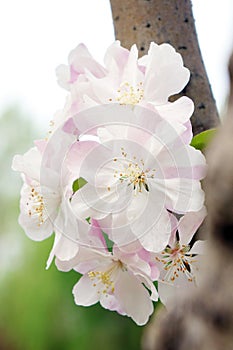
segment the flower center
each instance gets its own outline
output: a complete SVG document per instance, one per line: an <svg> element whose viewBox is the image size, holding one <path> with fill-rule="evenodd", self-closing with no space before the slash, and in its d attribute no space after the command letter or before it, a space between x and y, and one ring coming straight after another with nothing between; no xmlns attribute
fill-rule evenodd
<svg viewBox="0 0 233 350"><path fill-rule="evenodd" d="M164 270L167 272L162 280L169 282L174 282L176 278L178 278L180 274L185 274L189 282L193 282L195 280L195 276L193 274L192 268L192 264L196 262L192 255L188 253L190 249L190 245L180 245L180 241L176 241L175 247L171 248L167 246L162 253L162 258L156 257L156 260L160 262L164 265Z"/></svg>
<svg viewBox="0 0 233 350"><path fill-rule="evenodd" d="M32 187L28 198L28 202L26 203L28 208L28 213L29 217L37 217L38 221L38 226L41 226L44 222L44 209L45 209L43 200L43 196L40 195L39 192L36 191L34 187Z"/></svg>
<svg viewBox="0 0 233 350"><path fill-rule="evenodd" d="M134 87L127 82L123 82L120 86L118 90L117 89L117 94L116 101L120 103L120 105L135 105L139 103L143 99L144 95L144 91L142 87L142 82L141 82Z"/></svg>
<svg viewBox="0 0 233 350"><path fill-rule="evenodd" d="M128 183L128 185L132 185L135 192L142 192L142 188L144 187L144 189L148 192L149 192L149 188L147 183L146 172L147 171L144 171L139 167L137 163L136 164L132 163L129 163L128 166L129 167L125 169L124 173L120 173L119 175L120 175L119 179L121 183L125 181L129 182Z"/></svg>
<svg viewBox="0 0 233 350"><path fill-rule="evenodd" d="M114 293L115 288L115 284L114 283L111 279L111 276L109 272L94 271L90 271L88 274L89 278L94 282L93 285L95 288L100 282L102 288L99 289L102 289L98 291L99 295L102 291L103 294L110 294Z"/></svg>
<svg viewBox="0 0 233 350"><path fill-rule="evenodd" d="M119 268L123 271L127 270L126 269L125 265L119 260L115 261L113 259L113 263L110 266L106 271L91 271L88 273L88 277L93 281L93 286L98 288L97 294L103 294L107 296L109 294L113 294L115 290L115 281L117 276L116 275Z"/></svg>
<svg viewBox="0 0 233 350"><path fill-rule="evenodd" d="M114 162L118 161L122 163L121 170L115 170L114 175L115 178L118 178L121 183L127 182L128 186L132 185L133 189L135 193L136 194L140 192L141 193L143 189L147 192L149 192L149 188L148 181L149 178L154 178L155 169L144 169L145 167L145 163L143 159L137 162L137 158L138 157L134 156L132 161L126 159L122 161L122 158L118 159L119 158L114 158ZM127 158L127 154L125 151L123 147L122 146L121 151L123 158Z"/></svg>

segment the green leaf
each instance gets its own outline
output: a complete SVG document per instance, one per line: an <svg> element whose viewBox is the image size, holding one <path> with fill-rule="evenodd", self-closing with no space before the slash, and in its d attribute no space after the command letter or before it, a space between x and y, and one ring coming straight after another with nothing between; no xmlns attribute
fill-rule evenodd
<svg viewBox="0 0 233 350"><path fill-rule="evenodd" d="M110 239L106 233L102 231L103 236L105 240L107 248L111 253L112 251L112 249L114 244L112 240L110 240Z"/></svg>
<svg viewBox="0 0 233 350"><path fill-rule="evenodd" d="M195 135L192 140L190 145L199 150L201 150L205 149L213 138L217 130L216 128L213 128L200 133L200 134Z"/></svg>
<svg viewBox="0 0 233 350"><path fill-rule="evenodd" d="M81 177L77 179L73 182L72 190L73 188L73 193L74 193L84 186L87 182Z"/></svg>

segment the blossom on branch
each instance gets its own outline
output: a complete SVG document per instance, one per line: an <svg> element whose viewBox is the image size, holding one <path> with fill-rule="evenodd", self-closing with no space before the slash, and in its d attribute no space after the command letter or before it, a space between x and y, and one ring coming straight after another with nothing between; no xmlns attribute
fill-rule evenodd
<svg viewBox="0 0 233 350"><path fill-rule="evenodd" d="M201 183L206 171L206 162L201 152L190 145L193 136L190 118L194 109L193 101L185 96L169 103L170 96L179 93L189 81L190 72L183 64L182 56L170 45L151 43L148 53L140 59L135 45L129 50L123 48L117 40L107 50L102 67L92 56L82 43L69 54L68 66L62 65L57 69L58 83L69 92L64 108L56 114L50 125L51 129L44 140L35 142L36 146L23 155L14 157L12 168L21 173L24 181L21 192L19 223L29 237L35 240L42 240L54 234L54 242L47 263L47 269L54 259L58 269L64 271L74 270L83 275L72 290L76 304L86 306L99 302L103 307L131 317L138 325L145 325L153 311L153 302L159 299L166 305L173 302L183 286L196 285L199 265L199 257L202 253L203 242L196 240L195 233L205 217L204 196Z"/></svg>

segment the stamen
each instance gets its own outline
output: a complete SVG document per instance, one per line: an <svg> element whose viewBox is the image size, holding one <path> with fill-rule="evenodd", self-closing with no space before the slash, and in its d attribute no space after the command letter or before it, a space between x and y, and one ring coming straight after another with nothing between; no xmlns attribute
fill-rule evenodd
<svg viewBox="0 0 233 350"><path fill-rule="evenodd" d="M163 257L162 259L157 256L155 259L164 265L164 269L166 272L163 281L174 282L176 278L178 278L181 273L186 275L188 281L192 282L196 280L192 270L192 264L197 261L193 259L191 254L188 254L190 247L189 245L180 245L179 241L176 241L174 247L167 246L161 254Z"/></svg>
<svg viewBox="0 0 233 350"><path fill-rule="evenodd" d="M135 193L135 195L140 192L140 194L143 190L143 189L147 192L149 192L149 188L148 181L149 178L153 178L154 176L155 169L150 170L149 168L144 169L145 162L141 158L139 162L136 162L137 157L133 155L132 159L134 160L128 160L130 161L123 160L122 168L120 171L116 170L114 172L114 177L119 179L120 183L127 182L128 186L132 186ZM124 159L127 157L127 154L123 147L121 147L121 153ZM115 158L112 160L115 162L119 159Z"/></svg>
<svg viewBox="0 0 233 350"><path fill-rule="evenodd" d="M105 271L90 271L88 274L89 278L93 281L93 286L99 288L97 292L99 294L104 294L107 298L108 294L113 294L115 290L115 286L114 275L114 273L116 278L116 273L119 268L123 271L127 270L124 264L119 260L115 261L113 259L113 264L111 264L109 269Z"/></svg>
<svg viewBox="0 0 233 350"><path fill-rule="evenodd" d="M135 105L139 103L143 99L144 95L144 91L142 88L142 82L141 82L134 87L127 82L123 82L120 86L118 90L117 89L118 96L116 99L116 101L120 103L120 105Z"/></svg>
<svg viewBox="0 0 233 350"><path fill-rule="evenodd" d="M38 226L41 226L44 222L44 205L43 196L41 195L32 187L28 198L28 202L26 204L28 207L28 215L31 217L37 217L38 221Z"/></svg>

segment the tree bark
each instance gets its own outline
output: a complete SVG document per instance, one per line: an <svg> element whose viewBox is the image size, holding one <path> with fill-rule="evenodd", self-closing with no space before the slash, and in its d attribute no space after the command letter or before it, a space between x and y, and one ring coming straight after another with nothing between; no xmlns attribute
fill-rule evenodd
<svg viewBox="0 0 233 350"><path fill-rule="evenodd" d="M177 51L181 53L186 67L191 71L191 78L189 83L179 96L185 95L189 97L194 101L195 107L195 111L191 119L194 135L218 125L219 119L216 106L201 55L198 43L192 11L191 0L110 0L112 9L116 39L120 40L123 46L129 48L135 43L137 44L140 56L145 54L149 47L150 42L153 41L159 44L166 42L171 44ZM176 99L179 95L175 95L172 100Z"/></svg>

